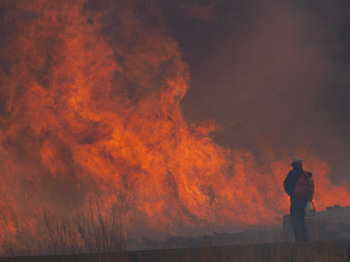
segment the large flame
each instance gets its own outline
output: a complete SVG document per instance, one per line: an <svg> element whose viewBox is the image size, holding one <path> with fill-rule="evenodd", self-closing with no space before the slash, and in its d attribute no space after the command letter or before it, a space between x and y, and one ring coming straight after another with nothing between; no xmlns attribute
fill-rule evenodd
<svg viewBox="0 0 350 262"><path fill-rule="evenodd" d="M280 223L283 215L288 212L289 200L283 189L283 182L289 169L291 153L280 157L266 156L266 163L258 164L253 154L247 151L224 148L214 143L208 134L215 129L215 123L209 122L189 126L184 120L181 111L180 102L186 93L189 76L186 65L182 60L177 44L166 31L162 23L162 17L154 4L141 5L136 1L120 1L115 15L117 23L108 36L102 23L104 16L91 12L85 1L17 0L13 1L8 11L9 23L12 27L1 50L1 59L3 66L1 71L0 160L1 173L0 186L1 227L14 232L18 231L18 225L31 228L43 210L50 210L58 214L71 214L89 209L91 200L99 199L101 211L117 206L124 223L130 225L142 219L143 226L166 231L168 226L179 221L187 225L197 224L226 226ZM294 151L306 159L306 168L314 173L316 188L315 200L319 209L335 204L350 205L349 191L343 186L332 186L329 179L327 163L314 157L308 150Z"/></svg>

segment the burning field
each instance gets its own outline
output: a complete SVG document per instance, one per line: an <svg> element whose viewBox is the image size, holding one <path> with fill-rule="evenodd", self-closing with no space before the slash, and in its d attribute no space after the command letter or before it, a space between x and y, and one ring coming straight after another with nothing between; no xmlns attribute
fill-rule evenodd
<svg viewBox="0 0 350 262"><path fill-rule="evenodd" d="M166 26L162 14L155 1L111 1L63 0L1 0L0 81L0 189L0 235L3 240L15 242L20 240L23 233L30 233L33 239L49 237L37 232L38 225L43 224L49 213L57 220L84 214L106 219L114 209L115 218L127 228L131 235L142 235L148 232L167 233L180 224L186 227L218 228L222 229L256 225L272 225L280 223L289 208L289 200L283 190L282 184L289 169L291 157L297 154L307 160L305 168L313 172L316 181L315 204L319 210L333 204L350 205L350 190L342 185L331 185L327 161L317 158L309 147L292 149L283 155L276 155L273 149L267 149L263 162L257 161L254 154L245 149L224 147L216 143L210 134L217 128L214 120L191 124L185 122L180 104L188 89L190 74L179 47Z"/></svg>

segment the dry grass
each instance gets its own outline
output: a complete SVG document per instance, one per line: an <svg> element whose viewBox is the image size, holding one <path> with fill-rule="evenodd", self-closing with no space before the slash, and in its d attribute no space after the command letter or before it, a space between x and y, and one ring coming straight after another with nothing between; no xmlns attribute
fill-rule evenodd
<svg viewBox="0 0 350 262"><path fill-rule="evenodd" d="M0 256L22 256L45 255L57 255L90 253L117 252L126 250L126 236L121 223L118 220L118 213L113 208L108 215L102 215L99 211L96 215L90 208L90 213L77 215L70 217L57 218L54 214L45 211L33 228L29 229L26 226L16 225L16 233L11 233L9 229L0 239Z"/></svg>
<svg viewBox="0 0 350 262"><path fill-rule="evenodd" d="M148 261L185 262L195 261L206 262L227 262L232 261L249 262L253 261L266 262L278 261L285 262L297 261L298 262L321 262L325 261L344 262L349 261L349 241L328 241L324 242L298 243L282 243L266 244L244 245L213 247L205 246L194 248L168 249L160 250L136 251L130 252L120 252L89 254L58 256L32 257L21 257L5 258L0 261L25 261L29 262L54 261L82 261L86 262L109 261L135 262Z"/></svg>
<svg viewBox="0 0 350 262"><path fill-rule="evenodd" d="M346 251L346 244L339 242L315 242L311 243L284 243L270 244L248 245L231 246L227 247L223 246L219 247L205 247L185 249L169 250L139 253L139 257L137 258L136 254L129 254L129 261L165 261L169 262L182 261L199 261L203 262L232 261L248 262L253 261L261 262L284 261L310 262L317 261L329 261L344 262L349 260Z"/></svg>
<svg viewBox="0 0 350 262"><path fill-rule="evenodd" d="M294 261L307 262L318 262L327 261L343 262L350 261L350 241L324 241L304 243L284 242L278 242L280 236L276 234L276 243L268 243L252 244L246 239L245 245L213 246L210 241L202 241L198 247L186 248L180 248L183 243L175 243L179 248L154 250L134 251L126 252L126 236L122 225L118 220L118 213L112 209L109 215L94 214L91 210L89 214L57 219L53 214L46 213L35 229L36 235L19 227L14 239L10 240L5 236L1 239L0 248L1 256L0 261L31 261L35 262L48 261L81 261L88 262L107 261L138 262L145 261L188 262L192 261L211 262L221 261L225 262L234 261L246 262L250 261L269 262L275 261L288 262Z"/></svg>

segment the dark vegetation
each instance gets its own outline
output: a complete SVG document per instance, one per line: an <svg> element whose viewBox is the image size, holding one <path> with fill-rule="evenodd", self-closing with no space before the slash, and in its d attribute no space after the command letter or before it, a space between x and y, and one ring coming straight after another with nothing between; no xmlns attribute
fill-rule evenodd
<svg viewBox="0 0 350 262"><path fill-rule="evenodd" d="M301 243L279 243L267 244L245 245L211 247L207 246L191 248L136 251L127 252L125 251L109 253L91 254L48 256L1 258L1 261L16 262L29 261L27 262L62 261L84 261L88 262L107 261L105 262L114 261L136 262L147 261L201 261L211 262L222 261L242 261L240 262L251 261L267 262L274 261L307 261L311 262L315 261L350 261L350 240L342 240L338 241L332 241Z"/></svg>

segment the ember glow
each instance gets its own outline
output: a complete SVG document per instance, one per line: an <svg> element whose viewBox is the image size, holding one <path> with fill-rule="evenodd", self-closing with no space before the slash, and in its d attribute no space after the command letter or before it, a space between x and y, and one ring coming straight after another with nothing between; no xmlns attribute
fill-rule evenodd
<svg viewBox="0 0 350 262"><path fill-rule="evenodd" d="M189 73L175 40L171 37L163 23L162 17L155 4L145 5L142 13L137 7L141 4L136 1L120 1L115 15L118 19L118 24L113 25L113 38L106 33L103 13L93 12L84 0L69 1L23 0L9 3L7 18L11 27L1 48L1 60L4 64L0 73L1 94L0 137L1 199L0 233L19 234L19 227L31 230L45 210L63 216L88 211L91 201L98 201L102 214L116 206L123 223L131 226L142 220L143 227L166 232L170 226L181 221L184 225L207 226L244 226L260 224L270 225L280 223L289 208L289 200L283 190L283 182L288 171L292 155L272 157L273 153L267 154L265 163L258 163L253 154L245 150L225 148L215 143L209 134L215 129L215 121L189 125L183 119L180 103L188 88ZM313 172L315 180L315 200L318 210L334 204L350 205L349 191L343 186L334 186L329 182L327 162L314 157L309 149L298 150L298 156L306 159L306 169Z"/></svg>

